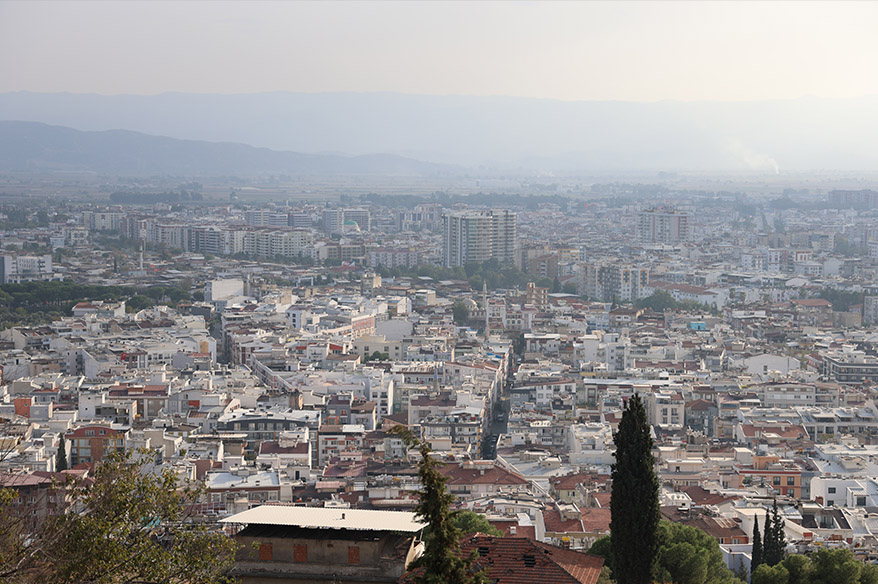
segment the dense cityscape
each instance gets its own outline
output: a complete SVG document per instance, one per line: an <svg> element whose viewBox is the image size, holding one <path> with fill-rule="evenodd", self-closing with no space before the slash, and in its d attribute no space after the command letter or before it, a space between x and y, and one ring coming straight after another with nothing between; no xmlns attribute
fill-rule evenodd
<svg viewBox="0 0 878 584"><path fill-rule="evenodd" d="M189 519L212 527L248 543L282 518L280 509L317 508L322 514L289 522L377 521L357 513L389 514L404 526L375 535L402 550L393 561L374 550L314 553L303 573L291 556L266 568L253 558L234 567L247 582L267 571L290 577L336 573L340 561L396 581L417 549L417 456L391 428L407 426L439 457L454 507L480 514L497 533L526 538L529 546L585 551L610 532L614 440L626 401L640 395L652 433L662 519L700 529L718 543L728 574L750 574L754 528L777 503L787 553L846 548L863 561L876 558L873 518L878 499L873 443L878 427L873 388L878 376L874 327L878 314L876 206L878 191L763 187L714 192L659 183L595 183L578 193L558 184L552 194L533 195L527 187L503 194L346 195L336 202L246 201L247 188L230 188L224 200L193 181L172 190L145 185L102 195L20 200L9 178L2 210L2 352L3 485L16 492L7 511L35 530L63 504L64 476L85 477L114 452L146 452L153 466L204 484ZM597 579L601 563L586 554L580 559ZM322 537L311 533L296 545L299 555ZM271 544L262 544L258 560L272 560Z"/></svg>
<svg viewBox="0 0 878 584"><path fill-rule="evenodd" d="M755 2L605 1L174 0L5 0L0 3L0 584L878 584L878 75L877 2L777 0Z"/></svg>

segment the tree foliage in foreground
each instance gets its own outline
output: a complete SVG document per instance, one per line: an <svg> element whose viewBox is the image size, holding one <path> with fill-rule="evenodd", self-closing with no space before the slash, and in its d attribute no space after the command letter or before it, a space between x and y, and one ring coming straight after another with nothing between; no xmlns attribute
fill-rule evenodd
<svg viewBox="0 0 878 584"><path fill-rule="evenodd" d="M878 584L878 566L866 564L855 558L851 550L841 549L823 549L809 556L801 555L791 555L775 566L763 564L753 571L751 584Z"/></svg>
<svg viewBox="0 0 878 584"><path fill-rule="evenodd" d="M785 557L785 539L784 520L780 517L776 499L775 498L772 508L771 513L766 515L763 535L762 540L762 549L761 558L763 562L769 566L774 566L780 563Z"/></svg>
<svg viewBox="0 0 878 584"><path fill-rule="evenodd" d="M762 538L759 529L758 515L754 519L754 525L752 538L751 557L751 574L760 565L763 563L763 551Z"/></svg>
<svg viewBox="0 0 878 584"><path fill-rule="evenodd" d="M467 510L463 510L455 512L451 516L451 520L454 527L461 531L461 535L466 535L478 533L495 536L504 536L503 532L491 525L483 515Z"/></svg>
<svg viewBox="0 0 878 584"><path fill-rule="evenodd" d="M657 531L660 517L658 496L659 486L654 467L653 442L644 406L639 394L634 394L627 402L617 431L614 436L616 462L612 466L611 533L614 577L621 584L652 584L659 540Z"/></svg>
<svg viewBox="0 0 878 584"><path fill-rule="evenodd" d="M410 578L419 584L481 584L485 581L482 572L474 570L473 565L478 556L477 551L467 557L462 557L460 553L460 539L463 534L454 524L454 512L450 510L455 497L446 489L447 479L439 470L441 463L430 456L431 450L426 441L418 440L408 427L397 426L388 431L403 439L408 447L417 447L422 458L418 464L418 474L421 485L419 492L419 502L415 509L417 517L428 524L424 537L425 550L422 556L409 567L417 571Z"/></svg>
<svg viewBox="0 0 878 584"><path fill-rule="evenodd" d="M10 497L0 498L0 581L16 584L50 584L73 583L118 584L138 582L158 582L170 584L212 584L226 581L224 574L234 563L235 541L222 533L187 521L186 504L196 501L201 489L193 486L179 487L177 476L170 468L159 474L149 472L130 454L117 453L99 465L90 478L70 480L66 487L70 505L67 512L48 517L34 534L23 529L8 504Z"/></svg>
<svg viewBox="0 0 878 584"><path fill-rule="evenodd" d="M659 543L657 551L654 582L680 584L743 584L726 566L718 542L703 531L687 525L661 520L657 532ZM612 545L610 536L606 536L595 541L588 553L601 556L605 559L613 577L618 578L612 567Z"/></svg>
<svg viewBox="0 0 878 584"><path fill-rule="evenodd" d="M740 584L740 580L727 568L717 540L700 529L683 524L666 521L661 521L658 531L659 546L656 571L657 581L679 584Z"/></svg>

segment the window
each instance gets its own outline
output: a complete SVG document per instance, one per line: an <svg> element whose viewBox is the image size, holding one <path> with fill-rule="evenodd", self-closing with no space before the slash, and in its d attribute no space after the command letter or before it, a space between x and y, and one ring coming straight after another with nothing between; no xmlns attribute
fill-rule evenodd
<svg viewBox="0 0 878 584"><path fill-rule="evenodd" d="M795 484L795 477L791 476L789 477L787 477L787 486L794 486Z"/></svg>
<svg viewBox="0 0 878 584"><path fill-rule="evenodd" d="M353 564L355 565L360 563L360 551L358 546L348 546L348 564Z"/></svg>
<svg viewBox="0 0 878 584"><path fill-rule="evenodd" d="M857 496L856 501L856 506L862 507L866 506L866 497L864 496Z"/></svg>
<svg viewBox="0 0 878 584"><path fill-rule="evenodd" d="M271 543L262 543L259 548L259 561L272 561L273 557L273 547Z"/></svg>
<svg viewBox="0 0 878 584"><path fill-rule="evenodd" d="M835 494L836 492L836 487L828 487L827 492L830 494Z"/></svg>
<svg viewBox="0 0 878 584"><path fill-rule="evenodd" d="M772 484L775 486L779 486L781 482L781 477L777 476L773 476L775 477L772 477Z"/></svg>
<svg viewBox="0 0 878 584"><path fill-rule="evenodd" d="M306 544L294 544L294 562L299 563L303 563L307 562L307 551L308 549Z"/></svg>

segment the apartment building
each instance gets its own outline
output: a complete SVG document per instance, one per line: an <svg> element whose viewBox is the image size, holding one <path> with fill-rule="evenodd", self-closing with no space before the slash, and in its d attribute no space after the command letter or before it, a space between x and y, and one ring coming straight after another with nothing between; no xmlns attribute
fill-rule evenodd
<svg viewBox="0 0 878 584"><path fill-rule="evenodd" d="M464 266L468 263L480 263L494 258L503 263L514 262L517 245L517 214L504 210L489 210L487 211L462 211L446 213L443 217L443 266L448 267Z"/></svg>
<svg viewBox="0 0 878 584"><path fill-rule="evenodd" d="M635 234L637 241L644 243L676 243L689 240L691 233L691 218L690 214L675 210L652 209L638 213Z"/></svg>

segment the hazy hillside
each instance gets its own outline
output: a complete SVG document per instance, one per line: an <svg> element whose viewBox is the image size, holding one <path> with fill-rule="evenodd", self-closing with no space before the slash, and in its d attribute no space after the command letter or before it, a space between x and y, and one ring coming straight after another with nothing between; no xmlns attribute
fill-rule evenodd
<svg viewBox="0 0 878 584"><path fill-rule="evenodd" d="M372 173L405 175L434 174L444 169L440 166L392 155L374 155L351 157L331 155L314 155L277 151L240 144L184 140L144 134L126 130L84 131L32 122L0 121L0 170L80 170L131 175L155 174L206 175L281 174L368 174Z"/></svg>
<svg viewBox="0 0 878 584"><path fill-rule="evenodd" d="M39 121L87 130L126 129L184 139L239 142L279 150L360 154L383 152L441 163L555 170L754 170L772 172L776 163L781 170L815 169L878 170L878 149L873 146L878 130L878 97L842 100L810 98L756 102L571 102L503 97L430 96L381 93L272 93L225 95L167 93L153 96L18 93L0 94L0 119Z"/></svg>

